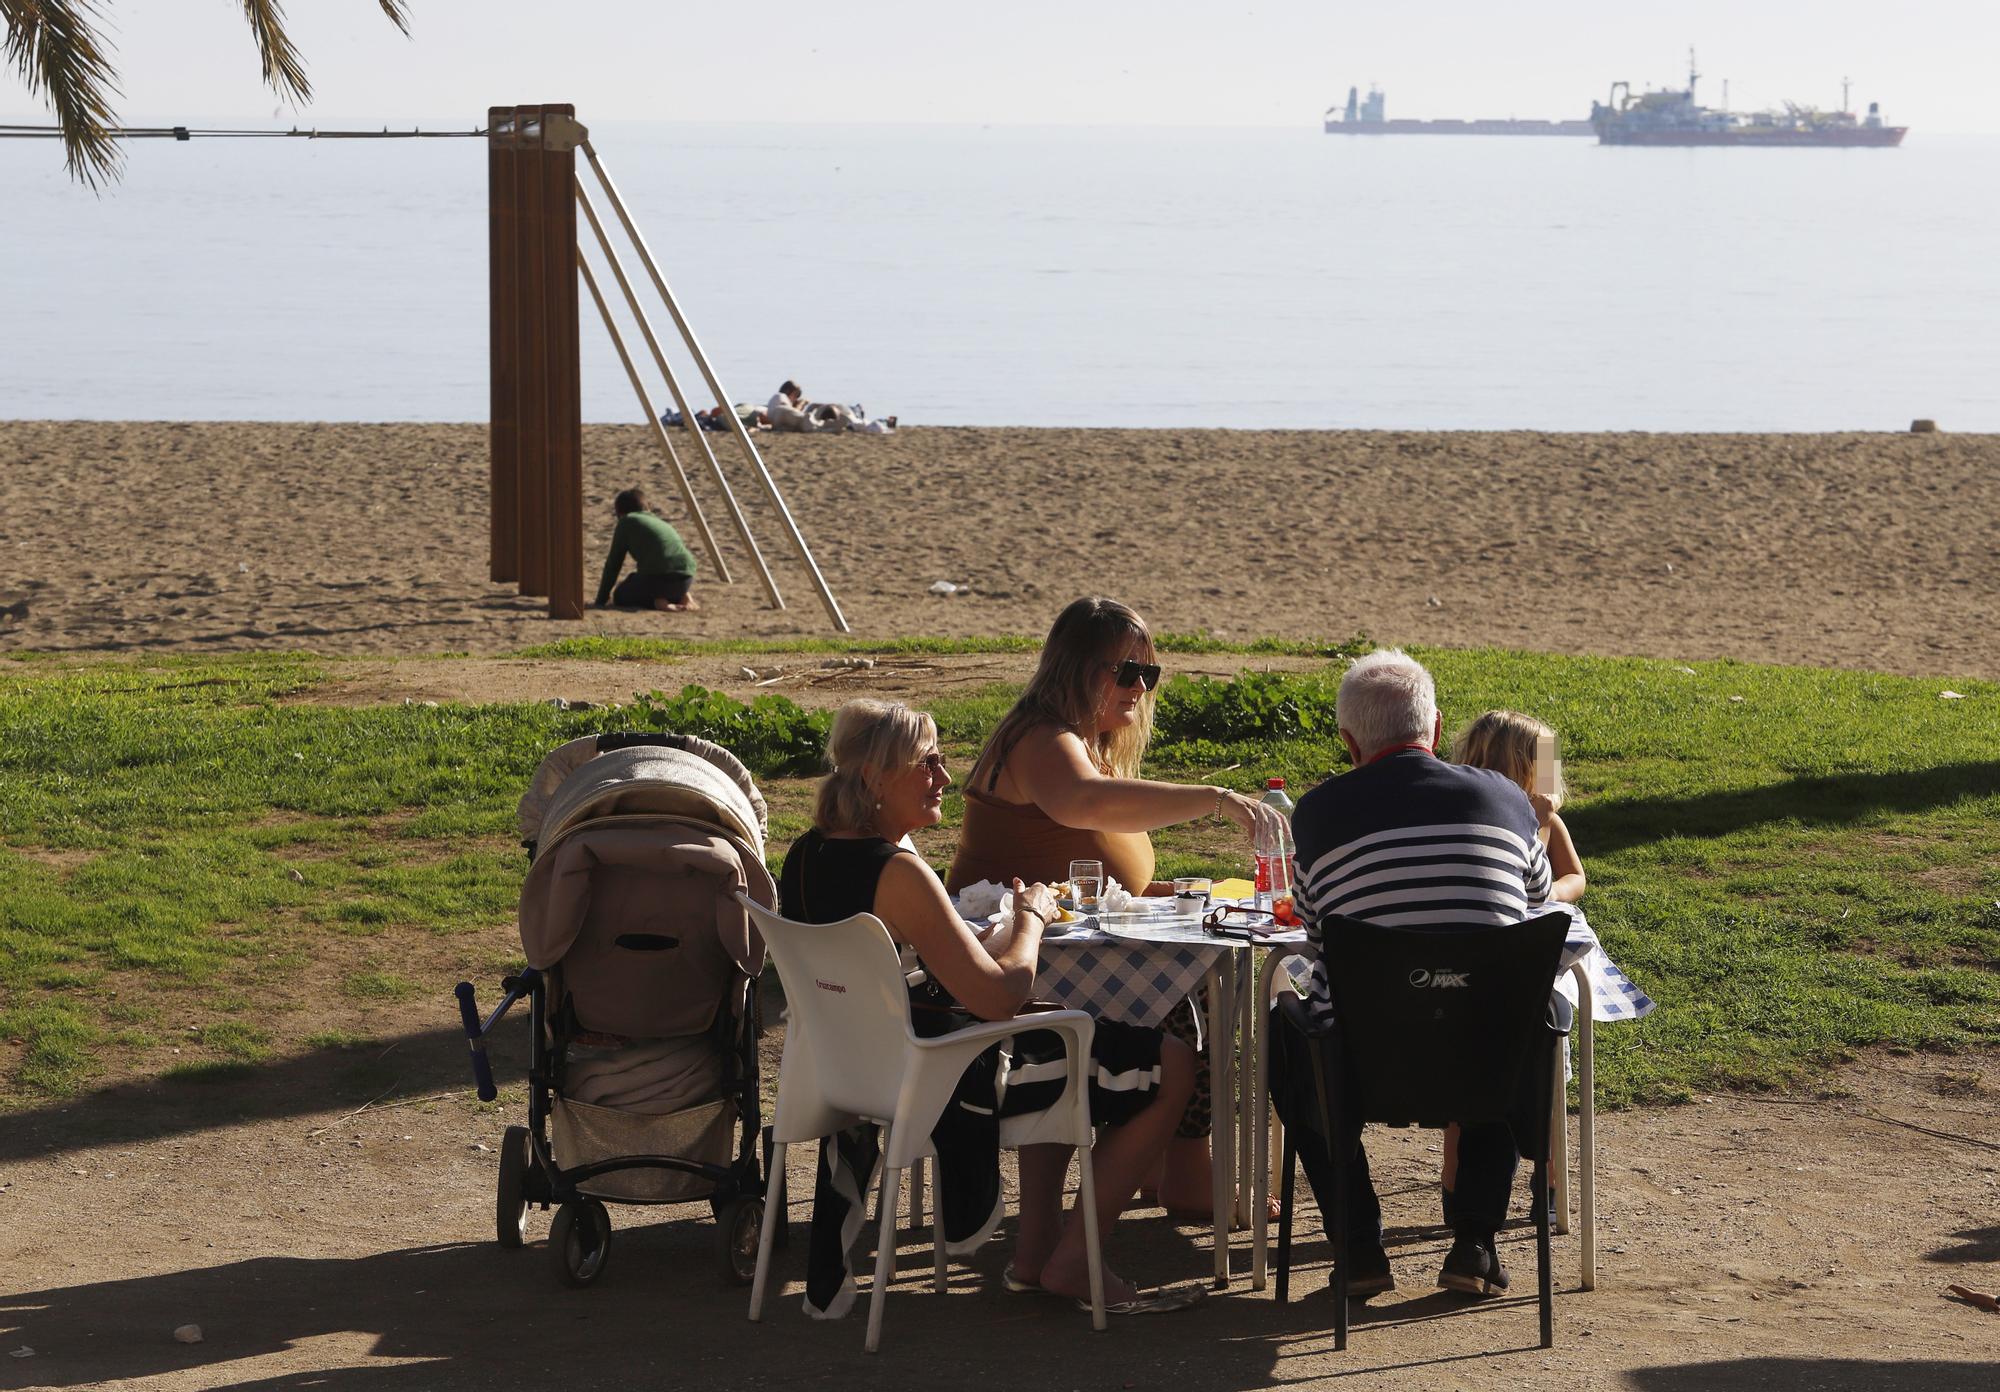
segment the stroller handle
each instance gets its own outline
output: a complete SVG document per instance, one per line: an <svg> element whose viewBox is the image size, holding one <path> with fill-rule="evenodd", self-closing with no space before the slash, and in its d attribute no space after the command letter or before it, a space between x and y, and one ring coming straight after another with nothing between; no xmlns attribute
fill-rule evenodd
<svg viewBox="0 0 2000 1392"><path fill-rule="evenodd" d="M485 1102L493 1101L498 1095L485 1045L484 1033L475 1004L475 989L470 981L462 981L457 984L455 991L469 1045L478 1099Z"/></svg>

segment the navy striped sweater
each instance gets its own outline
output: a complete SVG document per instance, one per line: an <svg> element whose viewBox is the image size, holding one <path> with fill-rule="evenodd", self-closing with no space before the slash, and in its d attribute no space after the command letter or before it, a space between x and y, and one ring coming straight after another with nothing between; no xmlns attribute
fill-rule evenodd
<svg viewBox="0 0 2000 1392"><path fill-rule="evenodd" d="M1303 796L1292 819L1299 877L1296 902L1315 947L1320 946L1320 921L1329 915L1342 915L1388 924L1502 924L1523 921L1548 900L1552 877L1531 803L1518 785L1496 771L1454 765L1415 749L1400 751L1325 781ZM1317 1017L1331 1012L1323 965L1314 962L1308 983L1307 1008Z"/></svg>

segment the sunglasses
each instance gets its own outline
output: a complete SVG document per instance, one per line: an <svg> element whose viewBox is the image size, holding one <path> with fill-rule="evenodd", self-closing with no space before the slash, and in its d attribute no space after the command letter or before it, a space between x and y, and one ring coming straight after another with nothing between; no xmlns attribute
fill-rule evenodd
<svg viewBox="0 0 2000 1392"><path fill-rule="evenodd" d="M920 767L926 769L932 777L941 776L945 773L945 760L940 752L932 752L916 759L911 767Z"/></svg>
<svg viewBox="0 0 2000 1392"><path fill-rule="evenodd" d="M1114 670L1115 685L1121 688L1127 688L1142 682L1146 690L1151 691L1158 686L1162 672L1160 665L1143 663L1129 659L1117 664Z"/></svg>
<svg viewBox="0 0 2000 1392"><path fill-rule="evenodd" d="M1273 911L1233 905L1215 907L1202 918L1202 927L1205 933L1214 936L1226 936L1253 939L1269 936L1279 931ZM1230 922L1230 915L1241 916L1242 922Z"/></svg>

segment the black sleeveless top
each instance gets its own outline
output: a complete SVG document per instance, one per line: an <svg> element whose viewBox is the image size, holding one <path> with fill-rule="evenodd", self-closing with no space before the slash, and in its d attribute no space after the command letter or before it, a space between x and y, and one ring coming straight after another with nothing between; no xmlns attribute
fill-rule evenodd
<svg viewBox="0 0 2000 1392"><path fill-rule="evenodd" d="M874 913L876 891L883 868L902 848L880 837L854 838L826 837L816 828L808 830L793 843L784 861L779 881L780 912L784 918L807 923L835 923L861 913Z"/></svg>

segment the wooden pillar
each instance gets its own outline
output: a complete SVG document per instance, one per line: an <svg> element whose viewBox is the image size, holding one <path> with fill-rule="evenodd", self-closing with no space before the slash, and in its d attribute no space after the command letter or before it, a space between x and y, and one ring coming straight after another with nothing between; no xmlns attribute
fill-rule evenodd
<svg viewBox="0 0 2000 1392"><path fill-rule="evenodd" d="M540 106L517 107L519 162L514 192L520 254L516 296L522 310L516 320L516 341L519 366L520 512L519 592L525 596L545 596L548 592L547 538L548 486L547 427L549 400L548 345L546 325L546 225L543 209L543 183L539 176L543 114Z"/></svg>
<svg viewBox="0 0 2000 1392"><path fill-rule="evenodd" d="M551 618L579 619L583 613L580 376L574 198L574 148L582 137L571 105L496 107L490 111L489 190L494 222L493 309L493 499L494 579L516 579L522 595L549 596ZM512 575L498 574L508 531L513 536Z"/></svg>
<svg viewBox="0 0 2000 1392"><path fill-rule="evenodd" d="M544 107L544 145L540 163L544 225L544 278L549 410L546 419L547 491L546 572L550 619L581 620L584 614L582 532L583 497L581 448L579 292L574 150L581 137L571 104Z"/></svg>
<svg viewBox="0 0 2000 1392"><path fill-rule="evenodd" d="M518 493L519 458L515 324L521 310L515 300L517 265L514 184L516 162L514 109L495 107L488 111L489 222L490 504L489 575L496 584L518 579L519 530Z"/></svg>

